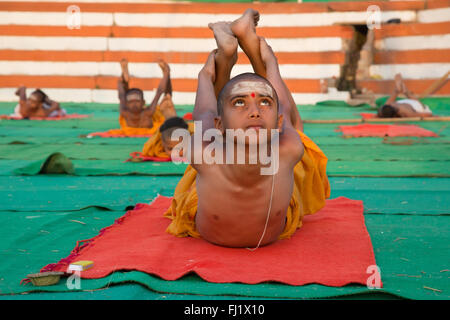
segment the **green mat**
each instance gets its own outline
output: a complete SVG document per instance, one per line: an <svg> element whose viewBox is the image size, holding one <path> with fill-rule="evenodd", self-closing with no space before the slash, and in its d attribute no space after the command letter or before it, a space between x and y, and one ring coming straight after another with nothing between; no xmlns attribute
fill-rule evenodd
<svg viewBox="0 0 450 320"><path fill-rule="evenodd" d="M4 211L68 211L79 210L92 205L110 210L122 211L139 203L149 203L159 194L166 196L171 196L179 180L177 176L146 177L140 176L130 176L116 177L112 176L98 177L75 177L60 175L47 176L41 175L28 177L0 177L0 194L4 195L0 200L0 207ZM341 196L364 201L364 213L399 214L424 214L431 215L450 214L448 199L448 195L450 191L450 178L358 178L352 177L336 178L330 177L331 199Z"/></svg>
<svg viewBox="0 0 450 320"><path fill-rule="evenodd" d="M447 261L439 255L430 255L429 252L445 252L449 242L450 226L449 216L432 216L372 215L365 215L366 224L374 246L377 264L381 269L383 288L373 292L383 292L406 298L419 299L448 299L450 295L450 286ZM58 285L38 288L31 285L22 286L18 284L26 274L35 272L47 263L56 261L68 255L77 240L89 238L97 234L101 228L112 223L115 218L121 216L124 212L111 212L91 208L79 211L55 213L41 212L18 212L13 216L0 212L1 225L11 224L12 218L14 222L12 227L5 230L0 237L0 251L4 257L0 262L0 269L4 271L0 283L1 294L8 294L34 290L47 291L69 291L62 280ZM367 293L371 291L365 287L360 285L352 285L336 288L314 284L303 286L292 286L276 283L266 283L251 285L237 283L219 284L205 282L195 275L188 275L176 281L168 281L140 272L116 272L105 278L81 281L81 290L91 290L125 282L134 282L139 283L154 291L161 293L190 294L209 296L225 295L268 298L320 298Z"/></svg>
<svg viewBox="0 0 450 320"><path fill-rule="evenodd" d="M102 279L82 281L82 291L69 291L63 281L56 286L42 288L44 292L21 293L38 289L29 285L20 287L19 282L26 274L36 272L43 266L68 255L78 240L91 238L139 202L149 203L157 194L170 196L186 166L169 163L124 163L130 151L139 151L147 138L85 138L88 133L118 128L117 104L90 104L64 103L63 107L71 113L92 114L90 118L64 121L0 121L0 255L0 299L234 299L272 299L335 298L352 299L374 298L449 299L450 287L448 267L450 207L449 199L450 183L448 165L450 158L450 128L447 122L411 122L439 134L438 138L343 138L341 133L336 131L339 124L305 124L305 133L322 148L329 158L327 170L331 186L331 198L342 196L363 201L366 225L372 240L377 263L381 270L384 288L380 290L370 290L363 286L353 285L337 288L314 284L298 287L272 283L249 285L235 283L225 284L207 283L191 273L177 281L166 281L154 276L135 271L119 271ZM354 107L335 101L326 101L315 105L297 106L303 119L337 119L360 118L360 112L373 112L372 107L365 105ZM450 115L450 97L423 99L437 115ZM0 103L0 114L10 113L16 103ZM192 111L192 105L176 106L179 115ZM50 154L60 154L52 161L48 161ZM48 172L66 172L66 175Z"/></svg>

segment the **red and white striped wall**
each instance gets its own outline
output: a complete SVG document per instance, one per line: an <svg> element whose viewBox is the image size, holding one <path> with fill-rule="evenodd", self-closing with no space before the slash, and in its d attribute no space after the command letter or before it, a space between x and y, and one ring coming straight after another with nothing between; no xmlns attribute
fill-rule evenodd
<svg viewBox="0 0 450 320"><path fill-rule="evenodd" d="M350 95L346 92L321 93L320 80L339 76L345 60L348 41L354 36L351 24L366 24L367 8L370 4L380 5L382 23L392 18L401 18L403 26L385 25L376 34L376 49L375 63L369 71L380 80L364 80L361 84L380 94L391 92L387 89L397 69L415 87L420 88L430 82L449 66L450 36L449 1L436 0L420 1L309 3L261 3L257 4L146 2L137 0L131 2L110 0L106 2L78 2L0 1L0 101L15 101L14 90L21 84L31 88L39 87L45 89L51 97L60 101L117 103L116 83L120 72L119 60L126 57L130 62L131 85L143 89L149 101L162 75L155 61L161 57L170 63L174 93L173 97L176 104L194 104L197 75L209 52L216 47L212 32L206 27L209 22L235 19L250 6L260 11L261 17L257 32L266 38L278 57L281 72L299 105L329 99L346 100ZM81 9L81 29L67 28L67 7L75 4ZM252 70L248 60L241 51L233 75ZM445 95L450 93L447 85L441 90Z"/></svg>
<svg viewBox="0 0 450 320"><path fill-rule="evenodd" d="M396 73L401 73L409 89L419 95L423 92L437 79L441 78L446 72L450 71L450 1L427 1L426 9L417 11L417 16L414 22L398 25L394 24L384 25L375 32L375 50L374 62L370 69L370 75L377 80L361 81L360 85L378 93L391 93L394 83L393 79ZM446 85L438 91L436 95L450 95L450 80Z"/></svg>

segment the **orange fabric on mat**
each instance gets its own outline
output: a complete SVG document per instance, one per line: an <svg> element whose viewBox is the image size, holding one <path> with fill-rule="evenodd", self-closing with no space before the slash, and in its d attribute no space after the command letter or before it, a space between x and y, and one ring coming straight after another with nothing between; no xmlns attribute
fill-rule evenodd
<svg viewBox="0 0 450 320"><path fill-rule="evenodd" d="M0 115L0 119L11 120L29 120L50 121L66 120L73 119L80 119L89 117L91 115L77 114L68 114L63 116L47 117L33 117L26 119L22 117L6 115Z"/></svg>
<svg viewBox="0 0 450 320"><path fill-rule="evenodd" d="M303 216L315 213L325 205L325 199L330 197L330 187L326 172L326 167L328 159L316 144L302 132L298 131L304 146L304 154L302 158L294 168L294 185L293 192L287 213L285 229L279 238L283 239L291 237L300 226L301 228ZM166 231L178 237L190 236L199 238L201 236L196 229L195 220L198 198L196 190L195 183L197 172L192 166L188 166L183 176L175 189L173 201L171 206L165 214L172 222Z"/></svg>
<svg viewBox="0 0 450 320"><path fill-rule="evenodd" d="M165 151L162 143L162 139L161 132L158 130L156 134L149 138L149 139L144 145L141 153L140 154L141 158L144 162L146 158L148 159L152 159L152 158L156 159L161 158L163 162L164 160L171 157ZM191 135L194 133L194 123L189 121L188 125L188 129ZM156 161L158 160L149 160L152 161Z"/></svg>
<svg viewBox="0 0 450 320"><path fill-rule="evenodd" d="M163 123L165 119L160 110L158 105L155 111L152 118L153 122L153 128L141 128L129 127L126 122L125 118L121 115L119 115L119 119L120 129L112 129L105 132L97 132L91 133L87 136L97 136L106 138L109 137L149 137L159 131L159 128Z"/></svg>
<svg viewBox="0 0 450 320"><path fill-rule="evenodd" d="M314 283L330 286L342 286L352 283L365 285L370 274L366 273L368 266L376 265L372 244L364 223L363 202L342 197L326 201L325 207L315 214L304 218L304 226L289 239L281 240L253 251L242 248L229 248L217 246L200 239L190 237L180 238L174 237L165 232L169 221L162 215L171 202L170 198L159 196L152 204L139 204L111 226L101 230L99 235L89 240L80 241L70 256L57 263L46 266L40 271L67 271L68 264L75 261L86 260L94 261L94 265L91 269L81 272L81 278L101 278L119 270L136 270L161 277L166 280L175 280L193 271L206 281L218 283L238 282L252 284L268 281L274 281L292 285L302 285Z"/></svg>
<svg viewBox="0 0 450 320"><path fill-rule="evenodd" d="M437 137L439 136L435 133L415 125L405 125L383 124L361 124L357 125L340 125L338 131L342 131L343 136L360 137L382 137L386 136L395 137L409 136L418 137Z"/></svg>

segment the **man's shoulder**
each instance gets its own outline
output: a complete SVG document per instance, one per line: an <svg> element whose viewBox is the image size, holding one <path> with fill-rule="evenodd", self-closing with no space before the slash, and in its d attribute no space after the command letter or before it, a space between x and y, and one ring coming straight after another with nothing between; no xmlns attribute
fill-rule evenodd
<svg viewBox="0 0 450 320"><path fill-rule="evenodd" d="M304 147L300 136L298 132L293 128L285 128L280 135L280 156L296 159L300 159L302 156L304 151Z"/></svg>

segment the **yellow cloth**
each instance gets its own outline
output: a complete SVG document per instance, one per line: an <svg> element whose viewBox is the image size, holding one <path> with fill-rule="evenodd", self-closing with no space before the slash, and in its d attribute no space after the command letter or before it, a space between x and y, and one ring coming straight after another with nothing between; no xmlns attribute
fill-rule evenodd
<svg viewBox="0 0 450 320"><path fill-rule="evenodd" d="M111 135L122 135L131 136L148 135L152 135L159 131L159 128L163 123L165 119L163 115L158 106L157 106L154 113L152 117L153 124L152 128L141 128L129 127L125 119L122 115L119 115L119 119L120 129L112 129L107 132Z"/></svg>
<svg viewBox="0 0 450 320"><path fill-rule="evenodd" d="M150 137L143 147L142 154L143 156L154 157L166 158L171 157L164 150L164 148L162 142L161 132L158 129L157 133ZM188 130L192 136L193 132L194 134L194 123L189 121L188 126Z"/></svg>
<svg viewBox="0 0 450 320"><path fill-rule="evenodd" d="M294 185L292 197L288 208L285 229L279 237L279 239L283 239L291 237L297 229L302 226L302 220L304 215L312 214L324 207L326 198L330 197L330 187L326 172L327 158L317 145L303 133L298 131L304 146L304 155L294 168ZM197 171L189 165L175 190L171 205L164 215L172 220L166 231L171 234L180 237L190 236L200 238L195 223L195 217L197 210L197 204L198 198L195 185Z"/></svg>

